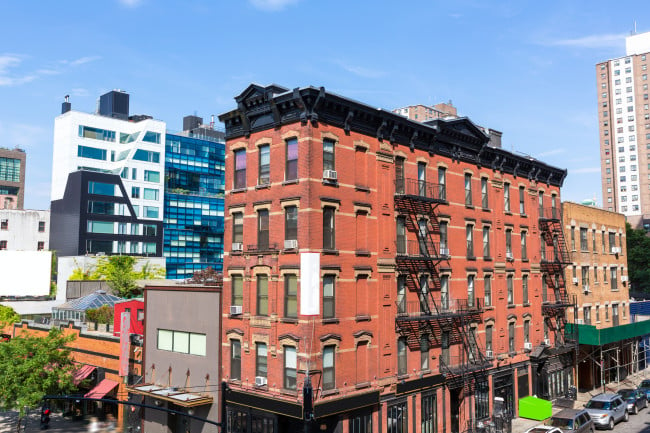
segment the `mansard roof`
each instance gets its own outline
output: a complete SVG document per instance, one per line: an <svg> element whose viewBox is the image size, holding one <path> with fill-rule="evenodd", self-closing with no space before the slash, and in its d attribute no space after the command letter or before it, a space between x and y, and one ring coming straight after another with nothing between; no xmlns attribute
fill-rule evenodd
<svg viewBox="0 0 650 433"><path fill-rule="evenodd" d="M437 119L424 123L413 121L395 113L375 107L326 91L324 87L307 87L290 90L274 84L267 86L251 84L235 100L238 108L220 115L219 119L225 123L226 140L244 136L248 137L251 133L276 128L296 122L317 124L321 122L341 128L348 134L352 131L395 144L426 151L432 156L437 154L449 157L453 160L466 162L552 185L561 186L567 174L566 170L557 168L530 157L489 146L489 137L468 118Z"/></svg>

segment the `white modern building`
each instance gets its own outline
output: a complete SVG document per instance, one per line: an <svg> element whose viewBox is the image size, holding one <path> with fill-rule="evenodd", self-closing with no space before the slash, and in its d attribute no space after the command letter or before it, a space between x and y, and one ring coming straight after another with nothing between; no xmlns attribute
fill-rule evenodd
<svg viewBox="0 0 650 433"><path fill-rule="evenodd" d="M49 228L50 212L47 210L32 210L0 209L0 250L15 251L43 251L49 249Z"/></svg>
<svg viewBox="0 0 650 433"><path fill-rule="evenodd" d="M74 112L66 98L61 114L55 120L51 196L52 228L50 235L51 247L61 255L72 256L87 254L122 254L156 256L162 256L162 227L164 203L165 143L166 123L147 116L129 116L129 95L121 91L113 91L101 96L98 113Z"/></svg>
<svg viewBox="0 0 650 433"><path fill-rule="evenodd" d="M598 118L600 134L600 148L603 198L603 208L624 214L633 226L638 227L645 225L650 229L650 118L648 80L648 66L650 54L650 32L628 36L626 40L626 55L596 64L598 96Z"/></svg>

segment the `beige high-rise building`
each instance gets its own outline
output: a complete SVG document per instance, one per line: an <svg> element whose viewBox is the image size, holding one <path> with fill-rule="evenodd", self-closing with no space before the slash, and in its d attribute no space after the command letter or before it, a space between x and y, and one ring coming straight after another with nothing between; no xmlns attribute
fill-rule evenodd
<svg viewBox="0 0 650 433"><path fill-rule="evenodd" d="M648 67L650 52L650 32L632 35L626 38L626 56L609 60L596 64L598 99L598 113L603 200L603 209L622 213L633 226L650 228L650 118L648 80Z"/></svg>

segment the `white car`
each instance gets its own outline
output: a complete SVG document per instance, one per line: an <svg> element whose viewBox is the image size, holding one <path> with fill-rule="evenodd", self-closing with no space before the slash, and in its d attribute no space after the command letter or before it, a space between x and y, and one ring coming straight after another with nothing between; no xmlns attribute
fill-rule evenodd
<svg viewBox="0 0 650 433"><path fill-rule="evenodd" d="M525 433L564 433L559 428L545 425L538 425L527 430Z"/></svg>

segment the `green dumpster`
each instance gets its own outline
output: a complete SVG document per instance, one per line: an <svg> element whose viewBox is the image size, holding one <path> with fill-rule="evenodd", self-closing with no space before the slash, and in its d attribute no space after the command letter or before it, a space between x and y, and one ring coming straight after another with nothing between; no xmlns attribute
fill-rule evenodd
<svg viewBox="0 0 650 433"><path fill-rule="evenodd" d="M537 420L544 420L552 416L552 403L549 401L535 397L530 396L519 399L519 417Z"/></svg>

